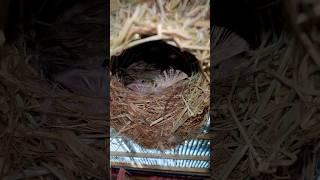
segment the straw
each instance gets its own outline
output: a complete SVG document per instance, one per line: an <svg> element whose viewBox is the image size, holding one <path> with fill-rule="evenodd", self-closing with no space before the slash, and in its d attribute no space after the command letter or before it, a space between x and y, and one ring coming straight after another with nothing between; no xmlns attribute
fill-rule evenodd
<svg viewBox="0 0 320 180"><path fill-rule="evenodd" d="M208 15L209 9L209 1L202 0L198 1L170 1L150 1L143 3L120 1L117 11L111 12L111 29L110 56L115 56L120 54L128 48L152 41L159 40L164 40L167 44L175 46L194 55L198 59L201 69L200 73L194 74L189 78L164 89L160 93L154 93L142 95L129 89L121 83L121 79L112 75L110 84L111 96L111 127L118 131L121 131L122 135L132 139L140 145L146 148L154 148L161 147L166 149L175 147L178 144L191 137L195 136L206 119L203 117L208 113L209 99L209 95L210 37L210 20ZM179 142L169 142L170 139L179 139ZM130 121L130 127L134 126L134 128L125 128ZM147 35L144 39L140 37ZM128 117L123 115L128 113Z"/></svg>
<svg viewBox="0 0 320 180"><path fill-rule="evenodd" d="M310 16L309 25L296 23L299 18L306 17L307 12L301 11L296 8L305 3L314 7L320 6L315 2L311 3L300 0L287 2L286 7L289 13L293 34L285 35L285 33L278 37L271 33L265 35L259 48L255 50L246 51L245 49L240 49L247 56L241 57L238 53L232 58L221 59L214 64L214 72L222 72L224 68L233 68L237 71L221 76L217 76L213 81L214 93L214 101L211 105L213 117L213 129L215 138L212 145L213 151L213 170L212 175L213 179L248 179L252 178L261 179L315 179L317 153L311 151L318 148L320 139L319 132L319 108L317 108L319 101L319 76L314 70L319 68L318 55L314 52L319 52L319 40L315 34L320 35L319 29L316 30L314 22L320 22L317 18ZM235 40L235 35L229 34L225 37L225 43L215 45L214 48L228 47L228 37ZM213 33L218 41L224 32L218 27ZM238 49L217 49L216 52L241 52ZM225 99L229 95L228 101Z"/></svg>

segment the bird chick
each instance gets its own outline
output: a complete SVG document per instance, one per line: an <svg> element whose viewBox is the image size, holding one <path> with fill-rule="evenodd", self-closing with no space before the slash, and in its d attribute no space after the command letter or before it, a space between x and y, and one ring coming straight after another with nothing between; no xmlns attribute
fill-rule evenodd
<svg viewBox="0 0 320 180"><path fill-rule="evenodd" d="M186 79L188 76L184 72L170 68L170 69L164 71L150 81L151 80L142 79L138 79L127 85L127 89L128 88L132 90L143 94L158 93L167 88L177 83L182 80Z"/></svg>
<svg viewBox="0 0 320 180"><path fill-rule="evenodd" d="M130 90L144 94L152 93L153 92L155 87L153 83L140 79L138 79L127 85L127 88L131 89Z"/></svg>

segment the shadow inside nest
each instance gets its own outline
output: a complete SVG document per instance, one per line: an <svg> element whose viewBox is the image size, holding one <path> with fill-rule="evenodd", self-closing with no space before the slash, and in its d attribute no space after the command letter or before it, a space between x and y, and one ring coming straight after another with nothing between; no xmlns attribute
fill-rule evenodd
<svg viewBox="0 0 320 180"><path fill-rule="evenodd" d="M178 48L168 44L166 42L159 40L161 41L154 41L141 44L127 49L122 52L119 56L115 56L111 57L110 70L113 76L118 76L122 81L124 85L129 84L131 80L124 78L130 73L128 70L133 63L141 62L141 72L136 71L133 73L142 73L143 76L148 76L147 70L151 67L155 70L159 70L161 72L170 68L181 71L187 74L189 77L193 74L199 72L200 68L197 60L194 55L186 51L182 51Z"/></svg>

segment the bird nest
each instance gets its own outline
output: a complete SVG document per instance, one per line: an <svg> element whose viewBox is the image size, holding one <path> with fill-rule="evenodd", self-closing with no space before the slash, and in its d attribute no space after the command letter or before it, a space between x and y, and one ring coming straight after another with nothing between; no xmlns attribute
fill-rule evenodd
<svg viewBox="0 0 320 180"><path fill-rule="evenodd" d="M163 149L172 148L187 138L194 137L196 133L200 132L204 122L208 120L209 94L209 71L210 43L209 38L210 34L209 1L167 1L163 4L150 2L146 3L122 3L118 0L118 4L113 2L111 9L111 42L110 46L111 56L111 78L110 82L111 110L111 126L120 134L132 139L140 145L146 148L159 148Z"/></svg>

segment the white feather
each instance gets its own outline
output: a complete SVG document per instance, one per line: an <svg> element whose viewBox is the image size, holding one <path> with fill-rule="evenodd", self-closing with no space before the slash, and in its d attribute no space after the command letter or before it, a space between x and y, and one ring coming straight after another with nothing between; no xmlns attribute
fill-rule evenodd
<svg viewBox="0 0 320 180"><path fill-rule="evenodd" d="M171 69L163 71L163 74L158 76L155 80L155 87L158 88L163 89L171 86L178 82L187 78L189 76L183 72L179 70L175 70L171 68Z"/></svg>
<svg viewBox="0 0 320 180"><path fill-rule="evenodd" d="M164 71L155 78L152 84L150 81L146 81L141 79L136 80L133 82L127 85L127 88L139 93L144 94L156 93L177 83L182 80L186 79L189 76L183 72L179 70L175 70L171 68L171 69L166 70Z"/></svg>

